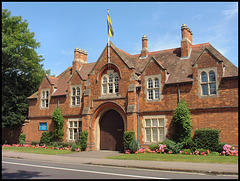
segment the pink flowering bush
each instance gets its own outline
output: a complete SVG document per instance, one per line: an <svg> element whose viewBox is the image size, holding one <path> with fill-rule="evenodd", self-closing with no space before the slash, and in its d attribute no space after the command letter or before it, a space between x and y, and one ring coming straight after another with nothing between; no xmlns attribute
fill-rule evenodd
<svg viewBox="0 0 240 181"><path fill-rule="evenodd" d="M238 150L234 150L236 149L230 145L225 144L223 147L223 151L219 154L222 155L231 156L229 155L233 156L238 156Z"/></svg>

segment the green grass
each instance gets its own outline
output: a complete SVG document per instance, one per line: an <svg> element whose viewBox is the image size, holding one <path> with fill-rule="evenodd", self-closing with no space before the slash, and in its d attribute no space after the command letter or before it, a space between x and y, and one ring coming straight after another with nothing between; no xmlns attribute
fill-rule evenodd
<svg viewBox="0 0 240 181"><path fill-rule="evenodd" d="M73 153L73 151L69 150L61 150L49 149L39 148L23 147L2 147L2 150L8 151L21 152L29 153L42 154L52 155L65 154Z"/></svg>
<svg viewBox="0 0 240 181"><path fill-rule="evenodd" d="M238 157L236 156L225 156L211 155L211 154L207 156L193 155L172 154L167 154L147 153L145 154L143 153L139 154L123 154L123 155L107 157L107 159L111 159L130 160L138 160L157 161L166 161L185 162L191 162L210 163L221 163L234 164L238 164Z"/></svg>

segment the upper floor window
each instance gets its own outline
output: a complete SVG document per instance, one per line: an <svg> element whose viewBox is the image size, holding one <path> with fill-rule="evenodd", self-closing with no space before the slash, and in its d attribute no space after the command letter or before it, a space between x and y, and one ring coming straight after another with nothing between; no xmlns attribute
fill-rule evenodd
<svg viewBox="0 0 240 181"><path fill-rule="evenodd" d="M50 98L49 94L49 90L42 90L41 95L41 108L49 108L49 96Z"/></svg>
<svg viewBox="0 0 240 181"><path fill-rule="evenodd" d="M211 70L209 73L204 72L206 71L201 72L201 83L202 95L214 95L218 94L216 92L216 79L215 72Z"/></svg>
<svg viewBox="0 0 240 181"><path fill-rule="evenodd" d="M80 104L80 94L81 96L80 86L72 86L71 90L72 88L71 95L71 105L74 106L79 106Z"/></svg>
<svg viewBox="0 0 240 181"><path fill-rule="evenodd" d="M110 73L103 75L102 80L102 93L103 95L112 94L117 94L119 91L119 84L118 82L119 78L117 73L114 73L110 72Z"/></svg>
<svg viewBox="0 0 240 181"><path fill-rule="evenodd" d="M160 99L160 92L159 79L157 78L154 79L150 78L147 81L147 99L150 100L156 100Z"/></svg>

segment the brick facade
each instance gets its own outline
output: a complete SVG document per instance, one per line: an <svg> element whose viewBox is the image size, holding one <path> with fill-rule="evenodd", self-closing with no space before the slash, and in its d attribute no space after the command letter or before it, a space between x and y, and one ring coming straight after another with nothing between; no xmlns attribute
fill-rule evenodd
<svg viewBox="0 0 240 181"><path fill-rule="evenodd" d="M47 122L48 131L53 131L54 127L51 118L52 113L55 108L59 106L65 119L64 130L65 133L63 141L69 141L69 128L68 121L74 119L82 121L82 130L89 131L88 148L91 150L100 149L100 126L101 118L107 111L112 109L118 112L122 117L124 124L124 131L135 131L137 137L140 141L140 146L145 146L151 143L147 139L147 133L145 129L145 117L155 117L164 120L164 128L160 128L159 135L164 130L164 138L170 138L172 130L171 124L173 113L177 106L179 99L184 99L188 104L191 114L193 129L193 134L196 129L203 128L215 128L221 130L220 136L221 142L225 142L234 145L238 145L238 68L235 66L208 43L196 45L192 44L192 34L189 28L185 25L182 26L182 40L190 42L186 47L183 41L182 46L178 48L153 52L148 52L147 41L147 36L143 37L142 41L143 48L140 54L136 55L131 55L118 48L111 42L110 45L110 51L111 59L109 64L107 59L108 51L108 47L106 46L96 63L87 63L87 55L86 51L79 51L75 49L75 57L71 67L68 68L56 78L46 75L41 84L37 93L29 97L29 122L22 127L22 132L26 133L26 142L39 141L42 133L39 129L39 122ZM203 96L201 90L201 71L215 71L216 83L216 94L207 96ZM119 88L118 93L104 95L102 91L102 77L110 72L114 72L118 77L118 84ZM159 78L159 99L153 100L148 100L148 82L149 78ZM72 86L76 85L80 86L80 105L71 106L71 96ZM46 89L50 90L50 103L48 108L41 108L41 92ZM139 94L139 102L137 102L137 87L141 87ZM137 111L139 105L139 120Z"/></svg>

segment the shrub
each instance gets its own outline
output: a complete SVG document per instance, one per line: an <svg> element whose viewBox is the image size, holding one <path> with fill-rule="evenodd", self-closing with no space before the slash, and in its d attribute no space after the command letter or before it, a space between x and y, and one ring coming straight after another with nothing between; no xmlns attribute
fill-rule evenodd
<svg viewBox="0 0 240 181"><path fill-rule="evenodd" d="M35 145L35 146L40 144L40 141L33 141L32 140L31 145Z"/></svg>
<svg viewBox="0 0 240 181"><path fill-rule="evenodd" d="M20 140L19 143L21 145L25 144L25 141L24 140Z"/></svg>
<svg viewBox="0 0 240 181"><path fill-rule="evenodd" d="M135 135L134 137L129 145L129 150L130 148L131 153L135 153L139 148L139 145L135 138Z"/></svg>
<svg viewBox="0 0 240 181"><path fill-rule="evenodd" d="M184 142L184 141L192 138L192 127L191 123L190 112L185 101L181 100L178 104L176 110L174 111L173 120L173 127L174 131L172 135L172 139L176 142Z"/></svg>
<svg viewBox="0 0 240 181"><path fill-rule="evenodd" d="M134 137L135 139L135 132L133 131L125 131L123 137L123 142L125 150L129 150L130 149L129 146L131 142L133 139Z"/></svg>
<svg viewBox="0 0 240 181"><path fill-rule="evenodd" d="M72 149L70 150L74 151L78 148L77 147L76 143L73 143L72 145Z"/></svg>
<svg viewBox="0 0 240 181"><path fill-rule="evenodd" d="M220 137L220 130L216 129L212 129L211 128L207 129L201 129L195 130L195 138L194 140L197 148L199 148L208 149L212 151L217 151L215 150L219 149Z"/></svg>
<svg viewBox="0 0 240 181"><path fill-rule="evenodd" d="M52 133L50 132L43 132L40 140L40 145L45 145L43 144L48 145L51 143L52 139Z"/></svg>
<svg viewBox="0 0 240 181"><path fill-rule="evenodd" d="M87 147L88 133L87 131L82 131L80 134L81 138L80 143L81 152L82 151L86 150Z"/></svg>
<svg viewBox="0 0 240 181"><path fill-rule="evenodd" d="M192 149L190 150L195 151L196 147L196 145L194 141L190 138L191 139L188 139L184 141L184 144L183 148L186 149Z"/></svg>
<svg viewBox="0 0 240 181"><path fill-rule="evenodd" d="M215 151L219 153L221 153L223 150L223 146L227 143L223 142L220 142L217 146L216 144L216 148Z"/></svg>
<svg viewBox="0 0 240 181"><path fill-rule="evenodd" d="M164 140L166 141L161 142L161 144L166 145L166 149L165 147L166 152L172 151L173 152L175 145L176 147L176 142L172 140L168 139Z"/></svg>
<svg viewBox="0 0 240 181"><path fill-rule="evenodd" d="M153 150L157 150L159 146L160 143L154 143L156 144L151 144L149 145L149 149L153 151Z"/></svg>
<svg viewBox="0 0 240 181"><path fill-rule="evenodd" d="M188 154L192 153L191 150L192 149L185 149L180 153L183 154Z"/></svg>
<svg viewBox="0 0 240 181"><path fill-rule="evenodd" d="M19 136L19 143L22 139L25 143L26 135L26 134L21 133Z"/></svg>
<svg viewBox="0 0 240 181"><path fill-rule="evenodd" d="M59 147L58 142L54 142L52 146L55 148L53 149L57 149Z"/></svg>

